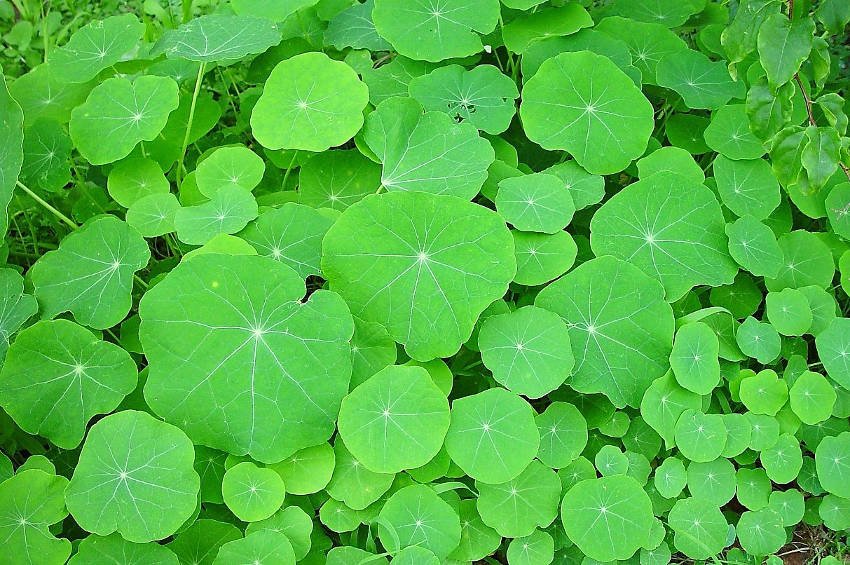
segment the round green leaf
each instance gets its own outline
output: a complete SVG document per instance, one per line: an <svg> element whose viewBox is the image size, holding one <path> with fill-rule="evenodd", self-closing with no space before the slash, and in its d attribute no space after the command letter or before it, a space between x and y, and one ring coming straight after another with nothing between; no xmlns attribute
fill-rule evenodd
<svg viewBox="0 0 850 565"><path fill-rule="evenodd" d="M763 414L771 416L775 416L788 400L788 390L787 383L779 377L773 370L765 369L755 375L744 379L740 384L739 395L741 400L750 412L757 414Z"/></svg>
<svg viewBox="0 0 850 565"><path fill-rule="evenodd" d="M349 47L356 49L366 49L372 51L388 51L392 48L387 41L378 35L372 20L372 12L374 8L374 0L368 0L362 3L355 3L340 12L331 19L325 32L325 42L334 46L339 50ZM305 0L311 2L315 0Z"/></svg>
<svg viewBox="0 0 850 565"><path fill-rule="evenodd" d="M102 71L118 63L124 55L136 47L144 32L145 27L134 14L127 13L98 20L94 20L74 32L67 43L50 54L50 71L64 81L75 83L84 83L94 78Z"/></svg>
<svg viewBox="0 0 850 565"><path fill-rule="evenodd" d="M520 113L527 136L545 149L554 150L558 149L568 151L584 169L594 174L609 174L619 172L644 152L653 128L653 108L631 79L606 57L583 51L572 53L563 53L544 62L536 74L525 83Z"/></svg>
<svg viewBox="0 0 850 565"><path fill-rule="evenodd" d="M783 265L777 277L765 280L765 284L770 291L777 291L787 288L799 288L814 285L824 289L830 287L835 271L835 263L829 248L816 234L803 230L798 230L786 234L779 238L778 242L784 256Z"/></svg>
<svg viewBox="0 0 850 565"><path fill-rule="evenodd" d="M671 371L657 379L647 388L640 405L641 414L644 419L665 441L668 448L673 447L676 423L686 409L699 409L702 405L700 396L680 386L673 376Z"/></svg>
<svg viewBox="0 0 850 565"><path fill-rule="evenodd" d="M77 523L87 531L104 536L117 531L126 540L138 543L161 539L174 533L196 509L200 478L193 467L194 451L191 441L178 428L157 420L145 412L123 411L106 417L91 427L66 493L66 505Z"/></svg>
<svg viewBox="0 0 850 565"><path fill-rule="evenodd" d="M612 257L599 257L583 264L541 291L537 296L535 304L560 315L568 325L576 366L569 386L582 393L602 392L617 406L637 406L650 383L666 371L672 343L674 321L671 308L663 299L663 289L660 284L626 262Z"/></svg>
<svg viewBox="0 0 850 565"><path fill-rule="evenodd" d="M342 440L337 438L334 445L335 466L331 480L327 487L327 494L355 510L362 510L379 499L392 486L394 474L377 473L370 471L347 450Z"/></svg>
<svg viewBox="0 0 850 565"><path fill-rule="evenodd" d="M572 219L575 208L570 192L564 188L563 181L553 175L542 173L536 173L519 177L507 178L500 182L495 202L499 214L517 229L524 231L553 234L563 230Z"/></svg>
<svg viewBox="0 0 850 565"><path fill-rule="evenodd" d="M411 485L399 490L389 497L380 512L378 524L378 535L385 547L394 554L406 547L416 545L429 550L443 560L460 542L461 529L459 517L453 508L439 497L431 487L426 485Z"/></svg>
<svg viewBox="0 0 850 565"><path fill-rule="evenodd" d="M183 207L176 210L174 216L174 223L179 240L191 245L203 245L219 235L237 233L258 216L258 204L250 191L238 187L234 187L229 189L216 192L211 200L198 205Z"/></svg>
<svg viewBox="0 0 850 565"><path fill-rule="evenodd" d="M850 318L843 318L839 317L832 320L828 327L816 337L815 341L818 355L827 373L831 379L846 389L850 391Z"/></svg>
<svg viewBox="0 0 850 565"><path fill-rule="evenodd" d="M484 365L491 370L496 381L516 393L532 398L539 398L558 388L568 377L574 364L567 325L558 315L534 306L528 306L510 313L489 317L481 327L478 341Z"/></svg>
<svg viewBox="0 0 850 565"><path fill-rule="evenodd" d="M449 406L445 395L434 383L427 371L420 367L391 366L383 369L353 390L342 402L338 423L339 433L351 453L371 471L382 473L393 473L422 466L432 459L439 452L449 426Z"/></svg>
<svg viewBox="0 0 850 565"><path fill-rule="evenodd" d="M705 463L692 462L688 465L687 474L687 485L689 493L695 498L705 500L718 507L722 506L729 502L735 495L737 483L736 479L735 468L731 462L724 458L719 458L713 461Z"/></svg>
<svg viewBox="0 0 850 565"><path fill-rule="evenodd" d="M515 273L512 238L504 223L495 213L480 206L451 197L412 192L397 192L368 197L347 209L328 232L323 241L322 271L333 289L343 296L356 316L384 325L395 340L402 343L410 356L421 361L452 355L470 337L475 321L487 306L503 295Z"/></svg>
<svg viewBox="0 0 850 565"><path fill-rule="evenodd" d="M756 511L744 512L739 519L736 529L740 545L749 555L762 556L770 554L780 549L786 542L786 535L782 523L781 516L774 510L767 508Z"/></svg>
<svg viewBox="0 0 850 565"><path fill-rule="evenodd" d="M461 525L461 541L457 548L450 554L450 558L462 561L473 561L482 559L496 551L503 538L494 530L483 523L476 509L476 501L471 499L461 499L459 506L459 513Z"/></svg>
<svg viewBox="0 0 850 565"><path fill-rule="evenodd" d="M766 219L780 203L779 183L773 173L768 161L762 159L742 160L735 160L719 155L712 164L719 194L723 204L738 216L750 215L759 220Z"/></svg>
<svg viewBox="0 0 850 565"><path fill-rule="evenodd" d="M828 419L831 415L837 399L836 391L826 378L817 373L807 370L796 378L789 392L790 407L800 420L807 425L815 425Z"/></svg>
<svg viewBox="0 0 850 565"><path fill-rule="evenodd" d="M278 63L266 81L263 92L251 113L251 124L253 135L262 146L271 149L293 149L313 151L324 151L333 146L341 145L350 139L363 126L363 110L368 102L368 88L359 79L354 70L342 62L333 60L323 53L304 53Z"/></svg>
<svg viewBox="0 0 850 565"><path fill-rule="evenodd" d="M797 477L802 467L802 453L799 441L793 436L789 434L782 434L774 445L762 451L760 457L763 468L772 482L778 484L788 484Z"/></svg>
<svg viewBox="0 0 850 565"><path fill-rule="evenodd" d="M497 484L512 480L526 468L538 452L540 437L534 418L534 411L525 400L501 388L495 388L455 400L452 405L451 422L445 442L446 449L454 462L469 476L483 483Z"/></svg>
<svg viewBox="0 0 850 565"><path fill-rule="evenodd" d="M320 153L311 157L301 165L299 173L299 195L301 203L314 207L326 207L338 210L343 210L368 195L376 192L381 183L381 167L355 150L338 150Z"/></svg>
<svg viewBox="0 0 850 565"><path fill-rule="evenodd" d="M177 211L180 207L177 197L171 193L162 193L147 196L135 201L127 210L126 219L127 224L138 231L143 237L155 237L176 231L174 219Z"/></svg>
<svg viewBox="0 0 850 565"><path fill-rule="evenodd" d="M540 435L540 445L537 458L548 466L558 469L565 467L578 458L586 446L588 438L587 423L580 411L572 404L557 401L551 403L543 413L538 415L535 419Z"/></svg>
<svg viewBox="0 0 850 565"><path fill-rule="evenodd" d="M447 0L438 4L400 0L376 0L372 15L378 34L389 42L397 52L409 58L436 62L450 58L463 57L480 52L483 48L480 34L488 34L494 30L500 18L500 6L498 0Z"/></svg>
<svg viewBox="0 0 850 565"><path fill-rule="evenodd" d="M815 460L819 482L826 491L843 498L850 498L850 432L844 432L834 436L825 437L819 444L815 452Z"/></svg>
<svg viewBox="0 0 850 565"><path fill-rule="evenodd" d="M239 188L249 191L253 190L262 180L265 169L265 163L256 153L243 146L218 147L198 164L195 173L195 178L199 191L208 198L212 198L221 190Z"/></svg>
<svg viewBox="0 0 850 565"><path fill-rule="evenodd" d="M65 478L53 475L37 469L23 470L19 468L16 475L0 483L0 534L7 557L17 556L16 562L32 564L61 565L66 562L71 552L71 543L65 539L57 539L50 530L51 526L63 520L68 515L63 494L69 481Z"/></svg>
<svg viewBox="0 0 850 565"><path fill-rule="evenodd" d="M221 546L212 565L227 565L236 563L294 565L296 561L294 550L286 535L272 530L263 530L247 535L243 538L231 541Z"/></svg>
<svg viewBox="0 0 850 565"><path fill-rule="evenodd" d="M529 565L546 564L551 563L554 558L554 540L550 534L541 530L535 530L532 534L511 540L506 553L509 565Z"/></svg>
<svg viewBox="0 0 850 565"><path fill-rule="evenodd" d="M475 483L479 493L477 504L477 508L483 522L504 537L514 538L531 535L537 527L546 527L557 517L561 491L561 483L556 473L538 461L534 461L515 478L504 483L495 484Z"/></svg>
<svg viewBox="0 0 850 565"><path fill-rule="evenodd" d="M726 63L719 61L712 61L703 53L689 49L681 49L664 57L657 63L656 80L658 85L671 89L681 95L688 108L703 109L716 109L721 107L733 98L743 98L745 92L744 83L733 81L728 72Z"/></svg>
<svg viewBox="0 0 850 565"><path fill-rule="evenodd" d="M679 457L672 456L665 459L654 471L654 485L658 493L665 498L669 499L678 497L686 485L687 481L686 469L682 461Z"/></svg>
<svg viewBox="0 0 850 565"><path fill-rule="evenodd" d="M725 445L727 434L722 416L718 414L705 414L695 409L688 409L680 415L675 427L675 442L682 455L691 461L698 462L709 462L719 457Z"/></svg>
<svg viewBox="0 0 850 565"><path fill-rule="evenodd" d="M107 188L111 197L122 206L129 208L137 201L149 195L169 193L170 185L158 164L154 161L144 158L129 158L121 161L109 173L107 184Z"/></svg>
<svg viewBox="0 0 850 565"><path fill-rule="evenodd" d="M752 317L747 317L738 328L736 335L736 343L743 353L749 357L754 358L761 364L767 364L773 361L779 356L781 349L781 338L772 325L759 321Z"/></svg>
<svg viewBox="0 0 850 565"><path fill-rule="evenodd" d="M514 100L520 96L515 83L492 65L479 65L468 71L459 65L448 65L436 69L428 74L411 80L409 87L410 95L420 103L426 110L445 112L459 121L467 121L489 134L499 134L507 129L516 111Z"/></svg>
<svg viewBox="0 0 850 565"><path fill-rule="evenodd" d="M750 120L743 104L722 106L713 113L710 123L704 132L705 141L712 150L730 159L736 160L757 159L766 153L762 142L750 131Z"/></svg>
<svg viewBox="0 0 850 565"><path fill-rule="evenodd" d="M114 216L101 216L93 219L63 239L58 249L47 253L40 258L31 269L30 274L44 317L49 318L69 310L79 323L98 329L110 328L122 321L129 311L132 303L133 274L148 264L150 252L146 243L139 233Z"/></svg>
<svg viewBox="0 0 850 565"><path fill-rule="evenodd" d="M20 175L21 181L31 188L37 188L47 191L56 192L61 190L71 179L69 163L72 149L72 143L64 128L56 121L44 119L40 119L26 130L23 143L24 159Z"/></svg>
<svg viewBox="0 0 850 565"><path fill-rule="evenodd" d="M654 519L650 499L635 479L621 475L581 481L566 492L561 505L561 518L568 537L588 557L603 562L630 558L642 547L648 545L651 530Z"/></svg>
<svg viewBox="0 0 850 565"><path fill-rule="evenodd" d="M674 541L676 549L693 559L707 559L720 553L726 545L728 526L725 518L718 507L707 501L697 498L685 498L677 501L668 516L668 524L675 534Z"/></svg>
<svg viewBox="0 0 850 565"><path fill-rule="evenodd" d="M512 230L517 264L517 271L514 281L519 284L533 286L544 284L560 276L572 267L577 255L577 247L571 235L565 231L561 231L554 234L545 234Z"/></svg>
<svg viewBox="0 0 850 565"><path fill-rule="evenodd" d="M199 519L179 534L166 546L178 556L181 563L195 563L199 565L212 565L220 547L228 542L242 538L242 531L232 524L209 519Z"/></svg>
<svg viewBox="0 0 850 565"><path fill-rule="evenodd" d="M709 326L701 322L691 322L680 327L675 336L673 347L670 357L670 364L677 381L682 387L701 395L709 394L720 383L720 367L718 358L719 346L717 335Z"/></svg>
<svg viewBox="0 0 850 565"><path fill-rule="evenodd" d="M153 76L141 76L132 81L126 78L116 77L107 79L93 89L84 103L73 110L70 123L70 135L77 149L86 160L95 165L107 164L128 156L140 141L153 141L165 127L170 113L178 107L178 86L172 78Z"/></svg>
<svg viewBox="0 0 850 565"><path fill-rule="evenodd" d="M270 21L262 17L236 16L225 14L209 14L194 18L173 30L167 30L155 45L153 50L155 54L165 53L167 57L184 59L203 63L238 60L252 54L258 54L279 43L281 39L280 29Z"/></svg>
<svg viewBox="0 0 850 565"><path fill-rule="evenodd" d="M250 462L242 462L228 469L224 475L221 486L224 502L231 511L241 520L247 522L254 522L268 518L274 514L282 505L285 494L285 486L281 476L272 469L262 468Z"/></svg>
<svg viewBox="0 0 850 565"><path fill-rule="evenodd" d="M780 334L788 336L800 336L808 331L813 321L813 315L808 301L805 295L797 289L786 288L778 292L769 292L766 297L766 311L767 317L771 324Z"/></svg>
<svg viewBox="0 0 850 565"><path fill-rule="evenodd" d="M773 232L769 227L751 216L743 216L732 223L726 224L725 231L729 239L728 249L733 259L745 269L756 276L773 277L777 276L782 268L784 256Z"/></svg>
<svg viewBox="0 0 850 565"><path fill-rule="evenodd" d="M151 371L145 389L145 398L154 411L183 428L199 443L240 455L248 454L258 461L277 462L298 450L327 440L332 435L340 402L347 391L351 367L349 341L353 332L353 321L340 296L324 290L315 291L304 303L305 282L290 268L266 257L206 254L184 261L144 295L140 305L140 336Z"/></svg>
<svg viewBox="0 0 850 565"><path fill-rule="evenodd" d="M308 554L312 544L311 537L314 526L312 517L299 506L289 506L283 508L267 519L248 524L245 533L249 535L257 531L270 530L285 534L292 545L297 560L303 559Z"/></svg>
<svg viewBox="0 0 850 565"><path fill-rule="evenodd" d="M125 540L117 533L104 537L96 535L91 535L83 539L79 544L77 553L68 561L69 565L84 565L94 563L143 563L151 565L178 565L178 558L173 551L166 547L155 543L133 543Z"/></svg>
<svg viewBox="0 0 850 565"><path fill-rule="evenodd" d="M111 343L102 341L85 328L66 320L40 321L20 333L10 349L0 374L0 406L27 432L44 436L61 448L74 449L82 441L88 421L97 414L109 413L117 407L124 397L135 389L137 381L136 364L125 350Z"/></svg>
<svg viewBox="0 0 850 565"><path fill-rule="evenodd" d="M269 466L283 478L287 491L296 495L312 494L320 491L326 487L330 481L335 467L335 457L333 448L327 442L300 450L282 461Z"/></svg>
<svg viewBox="0 0 850 565"><path fill-rule="evenodd" d="M702 184L693 183L674 173L659 173L631 184L611 198L594 214L591 224L591 245L596 255L611 254L626 260L660 281L664 286L668 300L680 299L692 286L705 285L715 286L732 283L738 268L728 254L722 212L713 193Z"/></svg>

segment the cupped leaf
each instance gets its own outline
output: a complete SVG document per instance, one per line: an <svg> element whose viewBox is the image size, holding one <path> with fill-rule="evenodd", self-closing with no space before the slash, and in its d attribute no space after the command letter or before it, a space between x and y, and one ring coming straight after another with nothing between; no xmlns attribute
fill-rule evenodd
<svg viewBox="0 0 850 565"><path fill-rule="evenodd" d="M481 327L478 342L484 364L491 370L496 381L516 393L532 398L539 398L558 388L568 377L575 363L571 347L568 325L556 314L535 306L527 306L513 312L489 317Z"/></svg>
<svg viewBox="0 0 850 565"><path fill-rule="evenodd" d="M544 289L536 296L535 305L559 314L567 324L576 364L570 383L571 388L583 393L603 392L616 406L637 406L649 384L667 371L672 342L674 321L671 308L664 300L661 285L630 264L609 255L588 261Z"/></svg>
<svg viewBox="0 0 850 565"><path fill-rule="evenodd" d="M359 78L353 69L344 63L330 59L326 54L313 52L300 54L277 64L266 81L263 92L251 113L251 124L253 135L261 145L269 149L290 149L314 151L324 151L333 146L340 145L349 140L363 126L363 111L368 102L368 88Z"/></svg>
<svg viewBox="0 0 850 565"><path fill-rule="evenodd" d="M728 253L722 213L714 194L703 185L691 182L676 173L658 173L648 178L633 183L611 198L594 214L591 224L591 246L597 255L610 254L629 261L660 281L664 286L668 300L677 300L695 285L707 285L716 286L733 283L737 268Z"/></svg>
<svg viewBox="0 0 850 565"><path fill-rule="evenodd" d="M529 139L549 150L561 149L570 153L581 166L593 174L607 174L619 172L645 151L654 124L652 106L630 78L607 58L590 52L582 51L573 53L563 53L546 61L532 78L525 83L520 113L525 131Z"/></svg>
<svg viewBox="0 0 850 565"><path fill-rule="evenodd" d="M161 539L174 533L195 510L199 488L199 478L193 467L194 450L191 442L182 431L143 412L125 411L106 416L90 429L65 495L68 509L78 524L87 531L104 536L117 531L124 539L138 543Z"/></svg>
<svg viewBox="0 0 850 565"><path fill-rule="evenodd" d="M557 469L565 467L578 458L586 446L588 439L588 425L583 415L574 405L564 402L557 401L550 404L543 413L539 414L535 419L540 435L540 445L537 458L546 465Z"/></svg>
<svg viewBox="0 0 850 565"><path fill-rule="evenodd" d="M210 14L195 18L175 29L166 31L153 47L154 54L165 53L168 58L178 58L205 63L238 60L252 54L259 54L280 42L281 36L278 27L265 18L242 15L237 16L225 14Z"/></svg>
<svg viewBox="0 0 850 565"><path fill-rule="evenodd" d="M434 383L427 371L421 367L393 366L381 370L351 392L342 402L338 421L339 433L348 449L371 471L382 473L393 473L422 466L432 459L439 452L449 426L449 406L445 395Z"/></svg>
<svg viewBox="0 0 850 565"><path fill-rule="evenodd" d="M562 231L572 219L575 207L570 191L566 190L561 180L556 176L544 172L501 180L495 202L498 211L506 221L519 230L552 234Z"/></svg>
<svg viewBox="0 0 850 565"><path fill-rule="evenodd" d="M134 273L146 266L150 258L149 248L139 233L122 221L113 216L100 216L93 219L63 239L58 249L47 253L40 258L31 269L30 274L41 309L43 317L49 318L69 310L79 323L98 329L109 328L119 323L129 312L132 302L131 294Z"/></svg>
<svg viewBox="0 0 850 565"><path fill-rule="evenodd" d="M70 126L70 135L77 149L86 160L95 165L107 164L125 158L141 141L153 141L166 126L169 114L179 106L177 83L169 77L141 76L132 81L126 78L116 77L105 80L93 89L84 103L72 110Z"/></svg>
<svg viewBox="0 0 850 565"><path fill-rule="evenodd" d="M20 333L10 349L0 375L0 405L27 432L44 436L61 448L74 449L82 441L88 421L95 415L112 412L136 386L137 374L135 362L125 350L112 343L101 341L88 330L67 320L41 321Z"/></svg>
<svg viewBox="0 0 850 565"><path fill-rule="evenodd" d="M623 475L612 476L581 481L565 493L561 506L561 518L568 537L588 557L603 562L630 558L642 547L648 545L654 519L650 499L636 479Z"/></svg>
<svg viewBox="0 0 850 565"><path fill-rule="evenodd" d="M483 483L496 484L512 480L522 472L537 454L541 437L535 423L533 409L525 400L501 388L493 388L476 394L455 400L452 405L452 417L446 440L446 449L454 462L469 476Z"/></svg>
<svg viewBox="0 0 850 565"><path fill-rule="evenodd" d="M494 30L499 20L500 8L498 0L445 0L436 3L425 0L376 0L372 15L378 34L389 42L397 52L409 58L436 62L450 58L463 57L480 52L484 48L479 34L488 34Z"/></svg>
<svg viewBox="0 0 850 565"><path fill-rule="evenodd" d="M398 192L368 197L347 209L328 232L323 241L322 270L331 287L343 296L356 316L384 325L394 339L403 345L410 356L421 361L452 355L470 337L476 319L487 306L503 295L515 273L512 238L503 221L495 213L480 206L453 197L411 192Z"/></svg>
<svg viewBox="0 0 850 565"><path fill-rule="evenodd" d="M332 433L340 402L348 389L351 367L349 344L354 327L349 311L336 293L318 290L304 303L305 282L290 268L266 257L207 254L184 261L143 297L140 306L140 335L151 370L144 394L153 411L183 428L196 442L239 455L248 454L258 461L277 462L300 449L326 441Z"/></svg>
<svg viewBox="0 0 850 565"><path fill-rule="evenodd" d="M235 465L227 470L223 477L221 488L224 502L227 506L240 520L248 522L255 522L269 518L281 507L285 494L285 485L280 475L271 469L259 467L254 463L246 461Z"/></svg>
<svg viewBox="0 0 850 565"><path fill-rule="evenodd" d="M429 550L442 559L459 545L461 533L460 520L455 510L446 502L441 499L434 489L426 485L411 485L399 490L389 497L380 512L378 524L378 534L382 542L391 553L396 553L406 547L417 545Z"/></svg>

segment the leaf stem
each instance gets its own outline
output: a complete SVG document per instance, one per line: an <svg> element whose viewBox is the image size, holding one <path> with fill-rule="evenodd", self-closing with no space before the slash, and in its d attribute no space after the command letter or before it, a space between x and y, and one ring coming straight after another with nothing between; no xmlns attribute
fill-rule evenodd
<svg viewBox="0 0 850 565"><path fill-rule="evenodd" d="M16 181L16 185L20 188L36 202L43 207L68 226L73 229L77 229L79 225L69 218L56 208L40 197L34 192L22 183L20 181Z"/></svg>
<svg viewBox="0 0 850 565"><path fill-rule="evenodd" d="M190 106L186 129L182 145L180 157L176 174L177 183L178 189L181 185L185 171L185 157L191 135L191 131L193 124L197 101L206 65L203 61L200 65L196 81Z"/></svg>

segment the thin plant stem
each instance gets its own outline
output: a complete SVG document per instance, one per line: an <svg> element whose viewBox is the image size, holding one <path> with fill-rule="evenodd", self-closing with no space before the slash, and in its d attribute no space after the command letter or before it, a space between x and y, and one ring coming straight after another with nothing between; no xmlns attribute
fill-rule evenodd
<svg viewBox="0 0 850 565"><path fill-rule="evenodd" d="M184 173L185 173L185 156L189 145L196 107L197 102L203 77L205 71L206 63L202 62L200 65L192 97L186 129L181 149L180 157L176 174L178 188L181 186Z"/></svg>

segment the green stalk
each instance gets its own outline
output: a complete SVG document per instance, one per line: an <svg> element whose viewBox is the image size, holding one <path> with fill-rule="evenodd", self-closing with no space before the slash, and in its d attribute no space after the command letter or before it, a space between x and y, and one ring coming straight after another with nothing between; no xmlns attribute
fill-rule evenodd
<svg viewBox="0 0 850 565"><path fill-rule="evenodd" d="M199 69L194 89L190 107L186 130L183 141L176 176L178 188L181 186L183 175L185 172L185 167L184 163L186 152L188 148L191 131L193 124L197 101L199 94L200 88L205 70L206 63L202 62Z"/></svg>
<svg viewBox="0 0 850 565"><path fill-rule="evenodd" d="M16 185L20 188L35 201L72 229L76 229L79 227L76 223L50 204L44 200L22 183L20 181L16 181Z"/></svg>

